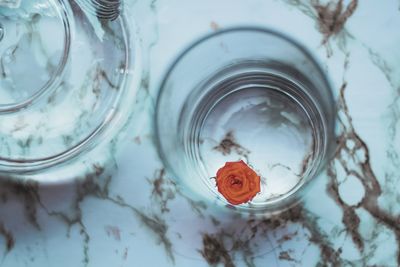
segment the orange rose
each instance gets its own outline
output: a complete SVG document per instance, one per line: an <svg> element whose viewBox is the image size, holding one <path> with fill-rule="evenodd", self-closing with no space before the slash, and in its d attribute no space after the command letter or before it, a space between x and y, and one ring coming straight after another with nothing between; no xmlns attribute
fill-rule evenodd
<svg viewBox="0 0 400 267"><path fill-rule="evenodd" d="M234 205L245 203L253 199L256 194L260 191L260 178L243 160L238 162L226 162L225 166L219 169L216 176L216 181L218 190L226 199L230 203Z"/></svg>

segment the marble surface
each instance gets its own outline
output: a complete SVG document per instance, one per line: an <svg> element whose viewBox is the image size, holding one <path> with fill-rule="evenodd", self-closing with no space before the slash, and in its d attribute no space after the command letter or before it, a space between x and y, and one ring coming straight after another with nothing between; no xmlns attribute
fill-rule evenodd
<svg viewBox="0 0 400 267"><path fill-rule="evenodd" d="M31 180L20 182L2 180L0 190L0 266L8 267L31 266L45 267L96 266L303 266L400 266L400 215L398 185L400 162L400 65L400 34L400 2L395 0L381 1L346 1L254 0L228 1L138 0L126 2L125 12L128 19L135 20L142 45L143 77L132 119L125 130L124 140L119 140L119 150L115 152L115 143L110 144L108 164L94 163L87 167L90 171L73 180L50 184ZM302 203L280 214L264 218L254 218L216 211L210 204L184 193L165 170L157 155L152 124L155 99L160 82L168 67L182 49L204 34L237 25L252 25L273 28L292 36L307 46L319 59L333 82L338 109L337 120L337 151L326 169L313 183Z"/></svg>

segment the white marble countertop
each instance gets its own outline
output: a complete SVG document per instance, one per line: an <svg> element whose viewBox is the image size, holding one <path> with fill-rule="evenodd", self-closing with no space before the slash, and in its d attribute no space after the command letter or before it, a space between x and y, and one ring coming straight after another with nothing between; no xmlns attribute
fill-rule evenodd
<svg viewBox="0 0 400 267"><path fill-rule="evenodd" d="M400 266L400 222L399 209L400 129L400 4L397 0L377 1L324 1L278 0L274 1L256 0L227 1L140 0L127 2L126 14L128 18L136 21L142 43L144 77L135 114L128 129L123 145L106 166L92 165L93 174L86 174L70 182L46 184L30 181L19 183L7 181L0 183L0 266L74 267L81 266L105 267L136 266L392 266ZM337 122L338 126L337 152L324 173L314 181L303 203L279 215L266 219L252 219L230 214L216 213L209 204L185 195L165 172L155 149L152 122L156 94L163 75L178 53L196 39L209 32L237 25L249 25L273 28L292 36L307 46L317 56L333 82L338 108Z"/></svg>

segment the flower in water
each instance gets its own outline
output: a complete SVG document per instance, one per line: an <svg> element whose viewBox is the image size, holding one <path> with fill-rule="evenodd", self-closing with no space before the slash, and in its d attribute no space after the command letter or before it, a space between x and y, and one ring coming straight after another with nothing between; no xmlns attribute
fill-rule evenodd
<svg viewBox="0 0 400 267"><path fill-rule="evenodd" d="M260 176L253 170L243 161L236 162L226 162L225 166L219 169L216 176L216 181L218 190L225 198L228 202L234 205L242 204L248 202L253 199L256 194L260 192Z"/></svg>

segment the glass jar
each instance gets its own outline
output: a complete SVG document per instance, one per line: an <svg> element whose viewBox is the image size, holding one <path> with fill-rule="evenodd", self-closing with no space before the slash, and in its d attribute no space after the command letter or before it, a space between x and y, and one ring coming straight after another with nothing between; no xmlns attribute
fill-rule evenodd
<svg viewBox="0 0 400 267"><path fill-rule="evenodd" d="M0 89L0 172L2 176L35 177L42 180L42 174L55 167L65 166L78 158L83 161L81 157L102 144L109 144L127 121L135 101L135 97L141 78L140 59L138 45L133 22L127 21L121 1L89 0L70 1L64 0L39 0L37 1L17 1L0 4L0 66L1 70Z"/></svg>
<svg viewBox="0 0 400 267"><path fill-rule="evenodd" d="M267 29L244 27L217 31L198 40L181 53L168 71L163 81L158 98L155 122L159 153L167 168L185 188L218 205L232 207L240 211L257 212L276 211L286 208L299 199L302 189L322 170L331 154L334 143L334 103L330 85L325 74L310 52L290 37ZM231 205L219 191L216 182L216 174L226 163L243 161L260 176L260 191L251 201L238 205Z"/></svg>

